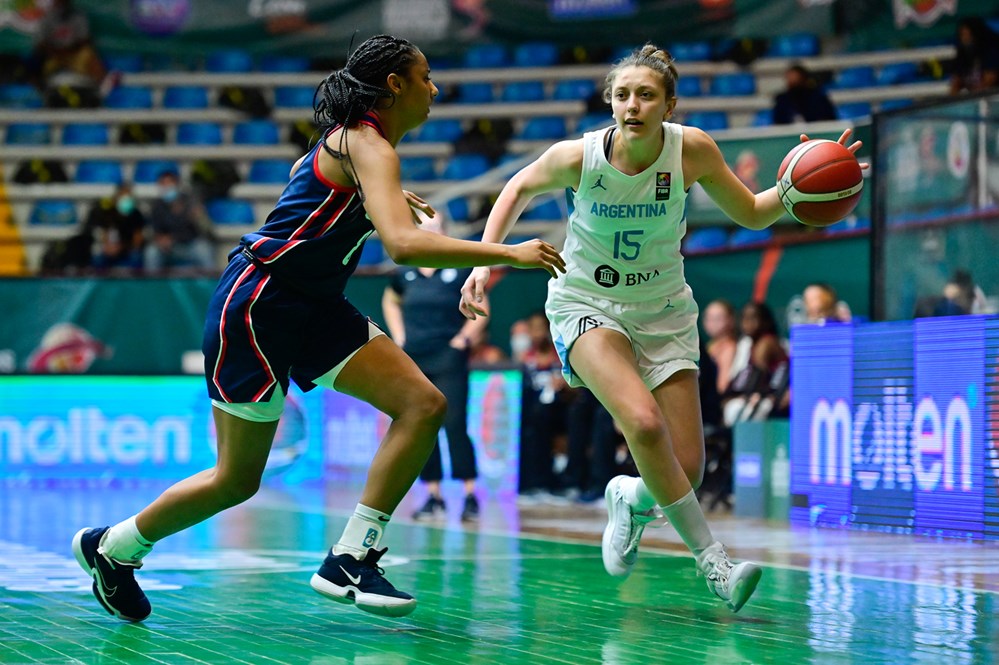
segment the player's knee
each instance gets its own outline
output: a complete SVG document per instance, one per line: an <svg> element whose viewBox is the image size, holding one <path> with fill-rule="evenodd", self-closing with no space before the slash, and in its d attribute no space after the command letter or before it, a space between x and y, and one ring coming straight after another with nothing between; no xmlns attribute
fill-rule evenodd
<svg viewBox="0 0 999 665"><path fill-rule="evenodd" d="M650 408L644 409L640 408L633 411L621 422L621 426L629 445L648 446L658 445L667 434L666 424L658 409Z"/></svg>
<svg viewBox="0 0 999 665"><path fill-rule="evenodd" d="M255 495L259 489L261 482L261 478L252 474L241 476L218 476L215 483L216 491L221 501L231 507L243 503Z"/></svg>
<svg viewBox="0 0 999 665"><path fill-rule="evenodd" d="M423 397L424 401L422 412L425 418L438 428L442 426L445 420L448 406L446 398L438 389L434 389L426 392L428 393Z"/></svg>

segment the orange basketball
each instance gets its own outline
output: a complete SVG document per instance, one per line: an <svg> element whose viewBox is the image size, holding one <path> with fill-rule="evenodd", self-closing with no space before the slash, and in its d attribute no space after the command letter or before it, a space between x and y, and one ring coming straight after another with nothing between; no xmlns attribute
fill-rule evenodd
<svg viewBox="0 0 999 665"><path fill-rule="evenodd" d="M777 186L781 201L791 216L802 224L821 227L830 225L843 219L855 208L860 198L863 185L863 178L860 166L854 155L845 147L837 142L823 139L817 139L801 143L791 150L784 159L778 171Z"/></svg>

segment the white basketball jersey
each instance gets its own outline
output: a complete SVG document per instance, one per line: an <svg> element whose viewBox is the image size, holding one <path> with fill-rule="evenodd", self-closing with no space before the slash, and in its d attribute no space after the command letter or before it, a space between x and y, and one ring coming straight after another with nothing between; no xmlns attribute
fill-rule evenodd
<svg viewBox="0 0 999 665"><path fill-rule="evenodd" d="M677 292L685 286L680 245L686 230L684 185L681 160L683 129L679 124L663 123L665 138L662 150L657 160L642 172L633 176L622 173L609 163L604 152L604 142L609 128L583 134L584 152L581 181L573 197L574 211L569 215L566 242L562 253L567 263L566 273L550 284L550 289L564 289L574 293L625 303L659 299Z"/></svg>

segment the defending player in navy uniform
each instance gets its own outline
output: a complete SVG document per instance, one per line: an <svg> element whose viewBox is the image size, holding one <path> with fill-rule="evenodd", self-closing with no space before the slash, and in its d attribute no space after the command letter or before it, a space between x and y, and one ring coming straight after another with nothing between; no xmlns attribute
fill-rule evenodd
<svg viewBox="0 0 999 665"><path fill-rule="evenodd" d="M636 560L643 528L665 516L695 555L698 572L704 575L709 588L736 612L750 598L763 571L750 562L733 564L711 533L693 491L703 477L704 449L698 390L697 306L684 279L680 242L685 231L684 202L689 186L698 182L725 213L742 226L759 230L775 222L785 212L774 187L755 196L732 174L715 142L703 131L669 122L676 104L677 73L669 53L648 44L616 64L607 75L604 97L612 106L614 125L555 145L508 181L490 214L482 240L499 243L531 200L541 193L569 188L575 200L565 241L566 273L550 283L546 310L568 382L588 387L619 423L642 476L618 476L608 483L605 494L609 516L602 543L604 565L610 575L626 577ZM469 317L488 314L480 299L489 278L489 268L476 268L462 289L461 310Z"/></svg>
<svg viewBox="0 0 999 665"><path fill-rule="evenodd" d="M373 461L360 500L341 537L310 582L323 595L377 614L400 617L415 609L416 599L389 584L377 563L386 550L378 548L390 516L409 489L432 450L446 411L446 400L414 363L343 296L343 288L356 267L364 240L376 229L391 259L403 265L462 267L503 263L522 268L543 267L554 276L565 266L554 247L536 239L513 247L456 240L418 229L410 205L432 216L435 212L422 199L402 190L397 145L405 134L425 121L436 93L425 56L408 41L381 34L365 41L351 55L345 67L330 74L316 90L315 122L323 128L322 140L293 166L288 186L259 231L245 235L231 257L209 307L204 336L206 377L217 431L218 459L216 466L177 483L133 517L111 527L81 529L71 543L78 562L93 579L94 594L106 611L122 619L138 622L150 614L150 604L133 576L154 543L248 499L257 491L291 378L306 391L319 385L361 398L393 418Z"/></svg>

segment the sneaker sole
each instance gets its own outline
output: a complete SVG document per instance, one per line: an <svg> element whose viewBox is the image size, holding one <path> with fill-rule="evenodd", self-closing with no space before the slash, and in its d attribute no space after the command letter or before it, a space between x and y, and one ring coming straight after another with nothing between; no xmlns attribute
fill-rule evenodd
<svg viewBox="0 0 999 665"><path fill-rule="evenodd" d="M612 545L614 526L616 519L616 508L617 502L613 500L614 490L619 483L620 476L611 479L605 490L604 498L608 513L608 523L604 530L602 540L602 558L605 569L608 574L615 577L625 577L629 575L632 568L618 556Z"/></svg>
<svg viewBox="0 0 999 665"><path fill-rule="evenodd" d="M82 538L85 532L89 530L88 528L83 528L74 535L71 546L75 557L81 568L86 572L93 582L92 589L93 594L103 608L111 615L121 620L134 623L143 621L146 617L140 618L129 617L121 613L110 605L103 596L100 590L101 585L98 582L96 569L87 562L86 557L82 550Z"/></svg>
<svg viewBox="0 0 999 665"><path fill-rule="evenodd" d="M751 564L749 573L740 579L731 590L731 599L728 603L729 608L734 612L738 612L745 604L753 594L763 574L763 570L758 566Z"/></svg>
<svg viewBox="0 0 999 665"><path fill-rule="evenodd" d="M416 599L405 600L399 599L390 599L385 597L362 593L351 587L343 587L336 585L315 573L310 580L310 587L320 594L336 602L347 604L354 604L360 610L381 616L396 617L406 616L415 610L417 603Z"/></svg>

